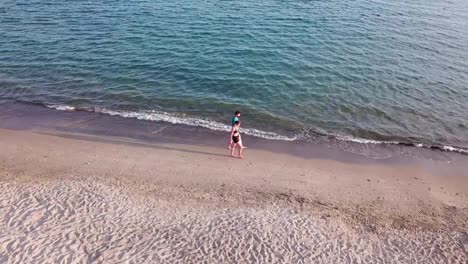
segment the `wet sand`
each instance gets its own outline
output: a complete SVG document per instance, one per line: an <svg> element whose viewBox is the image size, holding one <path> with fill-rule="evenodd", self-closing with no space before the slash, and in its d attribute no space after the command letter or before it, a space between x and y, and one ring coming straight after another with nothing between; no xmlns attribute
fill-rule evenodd
<svg viewBox="0 0 468 264"><path fill-rule="evenodd" d="M246 160L230 158L226 149L207 144L192 144L170 141L144 141L132 138L73 133L44 128L37 131L0 129L0 263L84 262L121 263L344 263L465 263L468 259L468 173L463 170L446 171L442 174L419 164L374 164L305 157L250 148L246 152Z"/></svg>
<svg viewBox="0 0 468 264"><path fill-rule="evenodd" d="M40 104L23 103L0 100L0 128L19 130L31 130L35 131L50 130L68 133L79 133L103 136L130 138L149 143L179 143L217 147L227 144L227 132L210 130L205 128L131 118L127 118L94 112L80 110L70 111L59 111L45 107ZM453 172L455 170L468 171L468 155L454 152L422 148L412 146L388 144L366 144L322 138L312 142L298 140L294 141L279 141L243 135L244 143L253 148L273 152L277 152L310 159L330 159L348 163L373 164L378 163L391 165L400 164L429 166L433 170Z"/></svg>

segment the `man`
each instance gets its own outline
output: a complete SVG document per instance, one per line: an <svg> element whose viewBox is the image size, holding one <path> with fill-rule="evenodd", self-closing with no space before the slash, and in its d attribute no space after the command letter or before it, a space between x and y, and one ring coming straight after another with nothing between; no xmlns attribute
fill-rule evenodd
<svg viewBox="0 0 468 264"><path fill-rule="evenodd" d="M240 123L241 123L239 119L241 115L240 111L235 111L234 115L231 120L231 128L235 126L236 122L239 122L239 126L240 128ZM228 143L228 149L231 149L232 145L233 145L232 138L230 135L229 145Z"/></svg>
<svg viewBox="0 0 468 264"><path fill-rule="evenodd" d="M231 127L233 127L234 126L236 121L239 121L240 122L239 118L241 114L240 111L236 111L234 115L231 120Z"/></svg>

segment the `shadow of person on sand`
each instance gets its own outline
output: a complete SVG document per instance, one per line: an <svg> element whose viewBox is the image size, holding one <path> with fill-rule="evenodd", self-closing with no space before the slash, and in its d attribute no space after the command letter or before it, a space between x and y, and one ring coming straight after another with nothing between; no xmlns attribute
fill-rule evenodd
<svg viewBox="0 0 468 264"><path fill-rule="evenodd" d="M40 134L56 136L64 138L83 140L94 142L103 143L121 144L122 145L141 147L148 148L165 150L169 150L187 153L207 155L211 156L226 157L232 157L227 154L217 154L215 153L202 151L183 148L170 146L164 146L160 145L169 142L161 142L159 144L155 143L143 142L138 141L129 139L121 138L104 137L92 135L72 134L62 133L40 132L36 132ZM184 144L179 142L171 142L177 144Z"/></svg>

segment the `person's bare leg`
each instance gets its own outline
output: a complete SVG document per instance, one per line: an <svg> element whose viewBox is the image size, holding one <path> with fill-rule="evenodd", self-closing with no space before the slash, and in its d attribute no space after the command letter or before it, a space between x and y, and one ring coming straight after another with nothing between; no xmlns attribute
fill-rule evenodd
<svg viewBox="0 0 468 264"><path fill-rule="evenodd" d="M232 157L236 157L234 154L235 146L236 148L237 144L233 144L232 146L231 144L231 155Z"/></svg>
<svg viewBox="0 0 468 264"><path fill-rule="evenodd" d="M243 145L242 140L241 134L239 137L239 142L241 146L244 150L245 147L246 149L247 147Z"/></svg>
<svg viewBox="0 0 468 264"><path fill-rule="evenodd" d="M244 146L242 140L240 139L238 143L241 148L243 149L248 148Z"/></svg>
<svg viewBox="0 0 468 264"><path fill-rule="evenodd" d="M242 159L243 159L243 155L242 154L244 148L242 144L242 143L237 144L239 145L239 158Z"/></svg>
<svg viewBox="0 0 468 264"><path fill-rule="evenodd" d="M233 142L230 142L228 145L227 149L232 149ZM231 141L231 138L230 139Z"/></svg>

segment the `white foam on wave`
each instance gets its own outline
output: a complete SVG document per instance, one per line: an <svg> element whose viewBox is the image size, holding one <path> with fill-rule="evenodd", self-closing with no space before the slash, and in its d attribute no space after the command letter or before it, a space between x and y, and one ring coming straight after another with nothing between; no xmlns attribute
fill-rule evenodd
<svg viewBox="0 0 468 264"><path fill-rule="evenodd" d="M113 116L120 116L126 118L133 118L141 120L158 121L166 122L174 124L179 124L206 128L211 130L220 131L230 131L230 126L217 122L209 120L190 117L159 111L127 111L113 110L102 108L94 108L92 109L82 109L89 111L107 114ZM242 130L243 134L254 136L271 140L290 141L296 140L296 137L289 137L277 134L273 132L264 131L252 128L243 128ZM64 105L50 105L49 107L57 110L66 111L72 111L77 109L75 107Z"/></svg>
<svg viewBox="0 0 468 264"><path fill-rule="evenodd" d="M351 137L353 136L336 136L335 135L336 139L350 142L354 142L364 144L392 144L394 145L403 144L403 143L396 141L382 141L366 139ZM456 152L466 154L468 154L468 150L451 146L442 146L437 149L441 149L445 151ZM412 146L419 148L432 148L432 146L428 146L421 143L411 143Z"/></svg>
<svg viewBox="0 0 468 264"><path fill-rule="evenodd" d="M212 130L229 132L231 127L225 124L209 120L197 118L189 117L179 114L175 114L159 111L141 111L137 112L133 111L127 111L113 110L102 108L79 108L79 109L91 112L103 113L113 116L120 116L126 118L133 118L141 120L158 121L166 122L174 124L179 124L206 128ZM243 128L242 130L244 134L271 140L288 141L295 141L299 136L289 137L272 132L264 131L252 128ZM388 144L397 145L403 143L396 141L382 141L355 137L347 135L333 135L336 139L347 142L351 142L363 144ZM65 105L47 105L51 108L62 111L73 111L78 110L76 107ZM451 146L445 146L438 148L445 151L447 151L468 154L468 150ZM413 146L420 148L431 148L431 146L427 146L420 143L414 143ZM300 135L299 138L303 138Z"/></svg>
<svg viewBox="0 0 468 264"><path fill-rule="evenodd" d="M51 108L62 111L74 111L75 109L75 107L66 105L48 105L49 108Z"/></svg>
<svg viewBox="0 0 468 264"><path fill-rule="evenodd" d="M367 139L359 138L354 137L350 136L337 135L336 138L336 139L346 141L364 144L399 144L399 142L395 141L383 141Z"/></svg>
<svg viewBox="0 0 468 264"><path fill-rule="evenodd" d="M464 149L462 149L450 146L443 146L443 150L452 152L456 152L468 154L468 150Z"/></svg>

